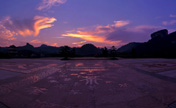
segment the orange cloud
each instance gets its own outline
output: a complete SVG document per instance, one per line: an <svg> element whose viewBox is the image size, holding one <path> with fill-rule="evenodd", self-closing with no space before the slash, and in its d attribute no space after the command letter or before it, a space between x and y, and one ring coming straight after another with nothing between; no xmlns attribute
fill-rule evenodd
<svg viewBox="0 0 176 108"><path fill-rule="evenodd" d="M72 33L62 34L62 36L74 37L83 39L83 40L95 42L103 43L112 44L118 43L121 41L110 41L105 39L107 38L103 37L102 37L98 35L94 35L89 32L76 31L78 32L76 33Z"/></svg>
<svg viewBox="0 0 176 108"><path fill-rule="evenodd" d="M113 26L118 27L120 27L125 26L131 23L128 21L114 21L115 25Z"/></svg>
<svg viewBox="0 0 176 108"><path fill-rule="evenodd" d="M57 20L55 18L51 18L39 16L35 16L34 19L35 20L37 21L34 23L34 36L37 36L39 33L41 29L48 28L54 26L51 24L49 24L54 22Z"/></svg>
<svg viewBox="0 0 176 108"><path fill-rule="evenodd" d="M112 33L114 31L119 27L121 27L129 24L131 22L127 21L114 21L114 24L110 25L103 26L99 26L95 27L95 30L93 31L84 31L82 30L86 30L82 28L81 30L79 29L76 31L67 31L67 33L66 34L62 34L62 36L73 37L79 38L84 40L86 41L90 41L100 43L104 43L114 45L119 45L121 41L122 40L115 41L111 40L107 40L106 34L108 33ZM74 43L72 44L76 44L78 43Z"/></svg>
<svg viewBox="0 0 176 108"><path fill-rule="evenodd" d="M82 41L80 42L75 42L71 44L81 44L86 42L88 41Z"/></svg>
<svg viewBox="0 0 176 108"><path fill-rule="evenodd" d="M42 2L37 9L38 10L48 9L52 7L53 6L57 5L58 4L63 4L68 0L42 0Z"/></svg>
<svg viewBox="0 0 176 108"><path fill-rule="evenodd" d="M15 32L11 31L5 27L2 23L2 21L0 21L0 46L8 46L15 42L16 41L16 37L15 37L17 34Z"/></svg>
<svg viewBox="0 0 176 108"><path fill-rule="evenodd" d="M39 44L43 43L37 39L35 40L30 41L30 43ZM46 43L46 42L45 41L45 43Z"/></svg>
<svg viewBox="0 0 176 108"><path fill-rule="evenodd" d="M63 37L54 37L57 38L65 38Z"/></svg>
<svg viewBox="0 0 176 108"><path fill-rule="evenodd" d="M0 25L0 38L7 40L14 40L17 39L13 36L18 35L14 32L9 30L5 27L2 25Z"/></svg>
<svg viewBox="0 0 176 108"><path fill-rule="evenodd" d="M7 17L4 21L1 22L3 22L3 26L7 26L11 32L15 32L15 34L23 36L28 36L32 35L37 36L40 32L40 30L51 27L54 25L50 23L52 23L56 21L56 19L52 17L52 18L40 16L35 16L34 19L30 20L26 20L28 21L24 20L24 21L22 20L19 21L19 20L12 21L10 18L11 17Z"/></svg>
<svg viewBox="0 0 176 108"><path fill-rule="evenodd" d="M23 40L16 40L19 39L15 37L18 35L24 36L28 36L32 35L37 36L40 32L40 30L54 26L50 23L52 23L57 20L54 18L45 17L39 16L35 16L34 19L17 20L11 20L11 18L10 17L6 17L2 20L0 20L0 45L3 46L7 46L11 44L16 43L23 42ZM48 44L48 42L42 42L36 39L37 40L32 40L31 43L33 43L37 45L42 44ZM54 45L56 45L55 43Z"/></svg>
<svg viewBox="0 0 176 108"><path fill-rule="evenodd" d="M31 30L27 29L23 30L19 30L16 32L23 36L27 36L32 35L35 33Z"/></svg>
<svg viewBox="0 0 176 108"><path fill-rule="evenodd" d="M58 43L54 43L49 45L54 46L56 46L54 47L58 46Z"/></svg>

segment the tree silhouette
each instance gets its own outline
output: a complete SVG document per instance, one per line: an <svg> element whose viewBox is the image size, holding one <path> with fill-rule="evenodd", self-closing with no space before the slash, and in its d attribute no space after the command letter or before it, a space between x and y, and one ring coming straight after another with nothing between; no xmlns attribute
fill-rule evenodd
<svg viewBox="0 0 176 108"><path fill-rule="evenodd" d="M70 54L70 47L68 46L64 46L63 48L62 46L61 52L61 56L65 57L61 60L68 60L68 58Z"/></svg>
<svg viewBox="0 0 176 108"><path fill-rule="evenodd" d="M102 53L103 57L107 57L108 55L108 50L105 46L102 50Z"/></svg>
<svg viewBox="0 0 176 108"><path fill-rule="evenodd" d="M17 55L17 47L14 45L10 45L12 46L8 47L8 55L11 57L16 57Z"/></svg>
<svg viewBox="0 0 176 108"><path fill-rule="evenodd" d="M116 60L118 58L115 58L117 53L116 54L116 50L115 46L112 46L110 50L110 54L112 58L110 59Z"/></svg>
<svg viewBox="0 0 176 108"><path fill-rule="evenodd" d="M71 53L71 57L75 57L76 55L76 48L72 48Z"/></svg>

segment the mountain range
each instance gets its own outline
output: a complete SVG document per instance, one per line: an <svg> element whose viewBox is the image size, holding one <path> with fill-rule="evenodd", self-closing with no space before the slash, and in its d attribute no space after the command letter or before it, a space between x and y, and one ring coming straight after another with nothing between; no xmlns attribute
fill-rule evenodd
<svg viewBox="0 0 176 108"><path fill-rule="evenodd" d="M65 46L57 47L50 46L43 44L39 47L35 47L28 43L27 42L25 46L21 46L17 47L13 45L12 45L8 47L0 47L0 58L17 58L15 57L20 58L25 58L42 57L50 57L65 56L61 54L63 49L64 49ZM98 48L92 44L87 44L83 45L83 46L79 48L73 47L75 48L68 47L69 49L69 55L72 56L72 55L79 56L95 56L96 54L100 55L101 54L101 50L102 49ZM73 53L75 54L72 54Z"/></svg>

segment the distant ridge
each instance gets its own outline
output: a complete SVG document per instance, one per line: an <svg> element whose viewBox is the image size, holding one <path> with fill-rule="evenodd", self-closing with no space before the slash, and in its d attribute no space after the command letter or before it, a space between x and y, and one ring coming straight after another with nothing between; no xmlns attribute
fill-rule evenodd
<svg viewBox="0 0 176 108"><path fill-rule="evenodd" d="M63 46L59 47L55 47L46 45L47 44L42 44L42 45L38 47L34 47L34 46L28 43L25 44L27 45L17 47L13 45L12 45L9 47L0 47L0 58L6 57L8 57L3 55L7 55L13 58L26 58L43 57L52 57L63 56L59 54L63 51L62 50ZM101 49L96 47L95 45L91 44L86 44L81 47L79 48L72 48L68 47L70 48L70 52L74 50L73 49L75 50L75 54L78 56L95 56L97 54L101 55ZM12 47L13 46L15 47Z"/></svg>

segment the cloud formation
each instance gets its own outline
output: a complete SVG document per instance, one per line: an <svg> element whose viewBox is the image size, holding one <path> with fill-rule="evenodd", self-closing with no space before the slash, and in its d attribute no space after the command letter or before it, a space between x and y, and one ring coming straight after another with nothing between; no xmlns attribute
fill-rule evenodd
<svg viewBox="0 0 176 108"><path fill-rule="evenodd" d="M57 47L58 45L58 43L53 43L49 45L52 46Z"/></svg>
<svg viewBox="0 0 176 108"><path fill-rule="evenodd" d="M132 42L142 42L146 41L150 39L150 34L157 31L158 30L163 29L160 27L155 26L143 25L138 25L140 26L126 27L118 28L114 30L114 31L107 34L106 36L108 40L123 40L121 41L125 43Z"/></svg>
<svg viewBox="0 0 176 108"><path fill-rule="evenodd" d="M53 6L63 4L68 0L42 0L42 3L38 6L37 10L49 9L50 8Z"/></svg>
<svg viewBox="0 0 176 108"><path fill-rule="evenodd" d="M172 20L170 21L163 21L162 24L165 25L172 25L176 24L176 20Z"/></svg>
<svg viewBox="0 0 176 108"><path fill-rule="evenodd" d="M12 42L10 41L14 41L16 39L15 34L16 36L16 33L7 29L3 24L3 21L0 21L0 46L7 46ZM5 18L5 20L6 20L6 19Z"/></svg>
<svg viewBox="0 0 176 108"><path fill-rule="evenodd" d="M52 23L56 21L56 19L54 18L45 17L41 16L36 16L32 19L28 19L20 20L11 19L10 17L6 17L2 20L0 20L0 39L1 43L0 45L3 46L7 46L13 43L16 43L16 37L21 35L22 36L37 36L40 32L40 30L51 27L54 25L50 23Z"/></svg>
<svg viewBox="0 0 176 108"><path fill-rule="evenodd" d="M15 40L17 38L13 37L17 34L14 32L9 30L5 27L2 25L0 25L0 38L2 38L8 40Z"/></svg>
<svg viewBox="0 0 176 108"><path fill-rule="evenodd" d="M176 18L176 15L174 14L170 14L171 19L172 18Z"/></svg>
<svg viewBox="0 0 176 108"><path fill-rule="evenodd" d="M121 41L112 41L106 40L106 38L102 36L96 35L96 33L92 32L77 31L75 32L77 33L70 33L62 34L62 36L73 37L79 38L84 40L87 41L96 42L100 43L113 44L119 43Z"/></svg>
<svg viewBox="0 0 176 108"><path fill-rule="evenodd" d="M82 41L80 42L75 42L71 44L81 44L86 42L88 41Z"/></svg>
<svg viewBox="0 0 176 108"><path fill-rule="evenodd" d="M96 26L94 29L96 30L92 31L84 31L84 28L79 29L78 27L78 30L74 32L72 31L68 31L66 34L62 34L62 36L74 37L84 39L82 40L88 41L100 43L103 43L111 45L115 45L117 46L121 44L118 44L122 41L120 40L108 40L106 34L110 33L116 30L116 28L119 28L127 25L131 22L127 21L114 21L114 24L109 24L105 26Z"/></svg>
<svg viewBox="0 0 176 108"><path fill-rule="evenodd" d="M63 36L79 38L85 41L89 41L98 43L102 43L112 45L119 46L125 44L129 42L136 41L145 41L149 39L151 33L156 31L162 28L160 27L145 25L133 26L127 26L130 25L130 21L114 21L114 24L109 24L105 26L97 26L93 28L95 30L89 31L91 30L86 30L86 28L77 29L76 31L67 31L67 33L61 35Z"/></svg>
<svg viewBox="0 0 176 108"><path fill-rule="evenodd" d="M129 22L131 21L114 21L114 24L103 26L97 26L96 28L96 32L99 33L108 32L112 32L117 28L125 26L131 23Z"/></svg>
<svg viewBox="0 0 176 108"><path fill-rule="evenodd" d="M41 29L49 28L50 27L55 26L52 24L50 24L56 21L56 19L55 18L51 18L39 16L35 16L34 19L35 20L34 27L34 36L37 36L39 33Z"/></svg>
<svg viewBox="0 0 176 108"><path fill-rule="evenodd" d="M40 30L51 27L54 25L50 23L52 23L56 21L56 19L54 18L45 17L41 16L36 16L32 19L18 20L13 20L9 17L5 18L2 22L1 20L2 23L0 24L2 25L9 31L16 34L16 35L27 36L34 35L32 36L37 36L40 32Z"/></svg>

